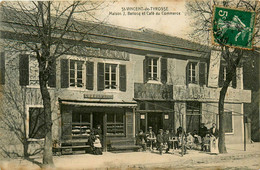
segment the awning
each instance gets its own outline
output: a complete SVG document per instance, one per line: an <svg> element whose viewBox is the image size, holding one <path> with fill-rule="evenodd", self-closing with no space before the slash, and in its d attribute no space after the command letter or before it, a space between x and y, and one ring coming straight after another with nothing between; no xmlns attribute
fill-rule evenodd
<svg viewBox="0 0 260 170"><path fill-rule="evenodd" d="M94 107L92 106L101 107L128 107L130 108L137 107L137 103L127 103L121 102L123 103L119 102L110 102L112 103L108 102L107 103L103 102L94 102L96 103L90 102L82 102L66 101L61 101L61 104L68 105L86 106L90 106Z"/></svg>

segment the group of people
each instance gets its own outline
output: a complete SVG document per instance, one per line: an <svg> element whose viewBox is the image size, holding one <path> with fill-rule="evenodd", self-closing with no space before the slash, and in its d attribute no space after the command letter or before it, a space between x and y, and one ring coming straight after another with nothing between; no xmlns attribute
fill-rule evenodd
<svg viewBox="0 0 260 170"><path fill-rule="evenodd" d="M196 129L192 132L185 133L182 127L177 128L177 133L175 134L173 130L169 131L168 129L164 132L161 128L156 136L151 127L149 127L148 133L144 133L143 130L138 131L140 132L136 135L136 144L141 146L143 151L145 151L148 147L151 151L155 148L162 154L163 149L165 149L167 154L168 151L169 153L169 149L180 149L182 145L183 147L184 145L184 153L186 153L187 149L199 149L203 151L214 153L218 153L218 130L215 123L213 123L211 128L209 129L208 129L203 122L200 127L198 133Z"/></svg>
<svg viewBox="0 0 260 170"><path fill-rule="evenodd" d="M173 133L168 130L167 129L164 133L163 129L160 129L158 135L155 135L155 134L152 129L152 127L149 127L149 131L146 133L143 132L143 130L140 130L136 137L136 144L142 146L142 150L144 150L144 151L148 148L152 151L155 147L158 151L159 149L160 154L162 154L163 149L166 149L166 153L170 151L168 150L173 147L174 144L174 148L175 148L179 147L177 146L173 143L173 141L175 137Z"/></svg>

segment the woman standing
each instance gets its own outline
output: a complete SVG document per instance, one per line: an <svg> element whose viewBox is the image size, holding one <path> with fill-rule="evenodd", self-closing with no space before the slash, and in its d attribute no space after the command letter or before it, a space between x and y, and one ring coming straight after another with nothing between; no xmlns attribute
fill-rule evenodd
<svg viewBox="0 0 260 170"><path fill-rule="evenodd" d="M218 154L218 136L219 132L217 128L216 129L216 125L217 124L213 123L211 128L210 129L210 137L211 135L210 140L210 152L216 154Z"/></svg>

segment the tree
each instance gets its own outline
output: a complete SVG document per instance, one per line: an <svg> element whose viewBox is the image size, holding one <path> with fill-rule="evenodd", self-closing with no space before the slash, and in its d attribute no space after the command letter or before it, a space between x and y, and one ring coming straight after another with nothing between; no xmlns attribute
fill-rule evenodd
<svg viewBox="0 0 260 170"><path fill-rule="evenodd" d="M231 1L225 0L222 1L210 0L199 1L195 0L186 4L187 11L193 20L191 25L194 29L190 35L192 39L199 41L203 40L210 44L211 39L210 35L212 24L213 5L220 5L226 7L239 8L243 8L247 10L254 11L256 12L256 19L255 28L259 28L259 19L260 21L259 14L260 10L259 6L258 1L253 1L235 0ZM229 85L233 78L236 74L236 70L239 65L242 58L245 54L250 52L238 48L234 49L230 47L224 46L221 42L217 42L220 44L220 49L222 54L222 58L224 59L227 64L227 70L226 79L224 82L223 86L220 91L220 95L218 104L219 122L219 153L226 153L225 140L225 136L224 121L225 117L224 110L224 104L226 93L228 89ZM253 36L255 39L255 44L259 43L259 29L256 29Z"/></svg>
<svg viewBox="0 0 260 170"><path fill-rule="evenodd" d="M4 37L5 41L4 46L15 51L28 51L34 54L37 58L39 70L39 78L40 90L44 107L45 123L45 134L43 158L43 165L53 165L52 150L52 122L51 99L50 94L47 87L54 68L56 66L55 62L57 58L66 53L74 47L80 45L84 40L88 39L88 31L94 29L98 26L87 27L80 22L78 22L78 18L83 19L96 19L94 15L95 11L104 8L104 2L98 1L70 1L66 2L38 1L33 1L29 2L6 2L2 4L2 22L10 31L9 37Z"/></svg>

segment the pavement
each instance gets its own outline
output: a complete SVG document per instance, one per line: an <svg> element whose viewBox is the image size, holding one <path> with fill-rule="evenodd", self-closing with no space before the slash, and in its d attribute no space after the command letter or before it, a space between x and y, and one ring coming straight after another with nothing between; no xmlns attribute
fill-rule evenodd
<svg viewBox="0 0 260 170"><path fill-rule="evenodd" d="M145 169L199 169L199 167L208 167L205 169L212 169L211 165L217 166L216 170L217 169L224 169L230 164L235 168L237 164L235 160L240 163L239 167L247 167L247 169L260 169L260 143L255 143L251 144L247 144L247 148L245 152L243 144L238 144L226 145L228 153L224 154L218 154L216 155L208 153L195 150L188 150L188 153L182 157L179 150L175 150L172 154L166 154L160 155L157 151L149 152L151 151L141 152L126 152L118 153L106 152L101 155L82 154L74 155L70 155L54 156L55 169L66 169L64 170L78 169ZM23 159L16 159L0 161L0 169L40 169L40 165L42 160L41 157L35 157L28 161ZM250 166L246 164L250 162Z"/></svg>

